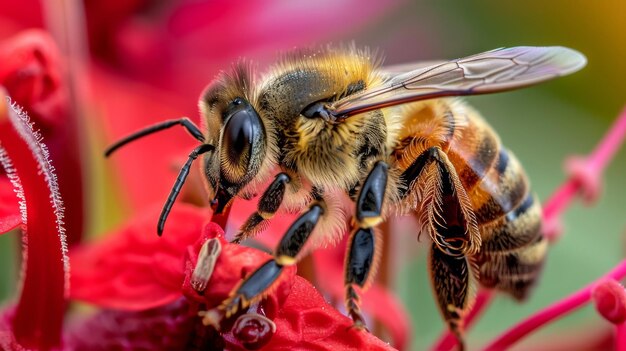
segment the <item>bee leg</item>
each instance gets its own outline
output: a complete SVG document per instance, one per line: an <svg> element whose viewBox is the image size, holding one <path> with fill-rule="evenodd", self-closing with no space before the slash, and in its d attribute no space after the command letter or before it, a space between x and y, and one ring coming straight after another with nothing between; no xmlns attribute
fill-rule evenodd
<svg viewBox="0 0 626 351"><path fill-rule="evenodd" d="M356 201L355 219L352 225L356 227L349 238L345 263L345 280L346 298L345 302L347 311L354 322L354 326L360 329L365 328L365 323L359 307L360 300L356 287L367 289L374 276L379 261L382 243L378 234L374 229L382 220L383 201L385 196L388 174L388 165L382 161L378 161L370 171L362 186Z"/></svg>
<svg viewBox="0 0 626 351"><path fill-rule="evenodd" d="M275 214L279 208L283 200L287 185L291 179L285 172L278 174L268 188L264 192L259 201L256 212L250 216L242 226L239 232L232 241L234 243L239 243L255 233L255 230L261 226Z"/></svg>
<svg viewBox="0 0 626 351"><path fill-rule="evenodd" d="M298 260L298 255L306 243L315 226L323 214L323 208L320 203L316 202L309 207L308 211L302 214L290 227L281 239L275 251L274 258L268 261L247 277L232 291L229 298L223 302L220 307L224 312L227 319L237 312L240 308L246 308L251 304L261 299L268 294L272 290L274 283L278 282L284 267L295 265Z"/></svg>
<svg viewBox="0 0 626 351"><path fill-rule="evenodd" d="M469 197L461 182L457 172L445 153L438 147L431 147L420 154L410 167L405 170L401 177L409 184L407 192L400 192L401 197L405 197L409 192L415 195L421 215L420 221L430 233L432 240L443 250L460 250L465 255L473 255L477 253L482 242L473 208Z"/></svg>
<svg viewBox="0 0 626 351"><path fill-rule="evenodd" d="M214 146L209 144L202 144L194 149L189 155L188 159L181 169L179 173L163 208L158 221L157 232L160 237L162 235L166 219L187 177L189 173L192 162L200 155L215 150Z"/></svg>
<svg viewBox="0 0 626 351"><path fill-rule="evenodd" d="M468 259L458 251L443 252L434 242L431 246L429 258L429 269L431 282L434 290L440 311L450 330L457 339L460 346L460 350L464 350L463 331L463 321L464 313L467 309L471 299L470 286L470 267L468 263Z"/></svg>
<svg viewBox="0 0 626 351"><path fill-rule="evenodd" d="M423 226L429 233L433 242L429 258L430 277L441 314L463 349L464 345L462 336L464 315L473 297L470 291L470 280L477 271L474 265L470 265L469 258L477 253L481 245L481 239L476 220L469 198L454 167L444 152L439 147L432 147L423 152L403 174L405 180L410 184L409 189L418 195L421 216L420 220Z"/></svg>
<svg viewBox="0 0 626 351"><path fill-rule="evenodd" d="M114 151L127 144L135 140L154 133L171 127L177 125L181 125L196 139L201 142L205 142L205 138L200 130L192 121L185 117L178 119L165 121L140 130L120 140L109 147L105 152L105 157L111 155Z"/></svg>
<svg viewBox="0 0 626 351"><path fill-rule="evenodd" d="M382 213L383 203L385 196L388 177L388 165L383 161L379 161L374 164L363 184L356 201L356 222L359 227L364 228L374 227L382 222Z"/></svg>
<svg viewBox="0 0 626 351"><path fill-rule="evenodd" d="M381 242L380 237L374 228L357 228L351 235L348 242L345 266L345 279L344 281L346 294L345 299L346 310L354 322L354 327L358 329L365 329L365 322L360 310L360 298L356 289L356 286L364 290L368 288L375 275L381 251Z"/></svg>

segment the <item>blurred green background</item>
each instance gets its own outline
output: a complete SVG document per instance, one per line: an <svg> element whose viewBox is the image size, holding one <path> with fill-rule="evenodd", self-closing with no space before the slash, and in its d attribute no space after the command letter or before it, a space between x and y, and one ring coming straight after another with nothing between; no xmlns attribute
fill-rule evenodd
<svg viewBox="0 0 626 351"><path fill-rule="evenodd" d="M588 66L577 74L528 89L501 94L467 98L499 132L503 141L522 161L540 198L545 200L565 178L562 168L563 161L568 155L588 154L601 138L626 102L626 1L494 1L432 1L406 2L381 18L332 40L336 42L355 41L357 45L381 49L389 64L426 60L460 57L504 46L533 45L563 45L579 50L589 58ZM552 247L542 280L531 299L521 306L504 296L498 298L468 337L471 348L480 345L529 314L579 288L604 273L624 257L624 233L626 222L626 152L622 149L606 170L603 196L593 207L586 207L576 202L563 218L565 231L563 238ZM393 246L397 253L398 263L393 272L395 289L406 303L413 320L413 350L426 349L442 331L443 325L434 304L425 266L425 244L416 242L415 232L399 226ZM519 344L519 349L527 349L533 343L571 336L575 331L606 327L607 323L598 318L591 308L586 308L541 331L538 335ZM0 236L0 301L14 293L16 277L14 245L12 236ZM119 213L108 212L93 226L92 233L100 232L119 219Z"/></svg>

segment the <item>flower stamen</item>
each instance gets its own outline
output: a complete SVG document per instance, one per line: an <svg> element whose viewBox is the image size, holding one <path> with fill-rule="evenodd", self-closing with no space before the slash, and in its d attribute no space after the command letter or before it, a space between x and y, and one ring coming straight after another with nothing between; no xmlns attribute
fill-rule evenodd
<svg viewBox="0 0 626 351"><path fill-rule="evenodd" d="M214 270L216 262L220 254L222 249L220 241L216 238L213 238L208 240L202 245L195 268L192 273L190 284L198 293L202 293L205 290Z"/></svg>

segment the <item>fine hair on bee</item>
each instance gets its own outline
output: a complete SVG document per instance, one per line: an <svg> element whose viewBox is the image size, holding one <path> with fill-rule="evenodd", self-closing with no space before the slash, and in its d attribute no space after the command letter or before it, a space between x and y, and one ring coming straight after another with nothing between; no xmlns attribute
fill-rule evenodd
<svg viewBox="0 0 626 351"><path fill-rule="evenodd" d="M538 277L547 254L547 242L541 231L541 207L516 156L502 144L498 135L474 108L454 97L499 92L529 86L577 71L587 63L583 54L565 47L524 47L502 48L454 60L385 67L369 51L347 48L299 51L284 56L261 76L242 61L210 83L199 100L202 129L186 118L167 121L145 128L113 144L106 152L107 156L124 144L179 124L200 142L181 169L160 216L156 232L161 236L167 217L195 159L199 159L206 190L216 214L230 207L235 197L247 199L259 194L259 204L232 239L237 243L258 234L278 213L297 211L299 215L277 244L272 258L242 280L219 307L219 315L228 318L264 298L278 282L284 267L296 264L310 249L337 241L349 232L344 268L345 306L356 328L365 329L365 320L360 309L360 293L371 284L381 255L382 241L377 227L392 216L413 215L420 223L421 233L431 238L428 268L435 298L444 320L463 348L463 320L473 301L473 287L480 285L506 293L519 300L525 299Z"/></svg>

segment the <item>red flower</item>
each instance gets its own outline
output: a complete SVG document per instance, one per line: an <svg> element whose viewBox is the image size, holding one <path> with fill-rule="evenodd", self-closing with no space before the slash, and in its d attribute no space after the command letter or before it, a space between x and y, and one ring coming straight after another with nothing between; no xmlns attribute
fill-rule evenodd
<svg viewBox="0 0 626 351"><path fill-rule="evenodd" d="M295 274L295 267L286 268L280 281L268 296L256 306L252 306L242 317L241 313L229 320L223 317L218 307L240 280L271 257L255 249L229 243L224 240L221 228L212 222L202 227L207 217L206 211L195 207L179 205L170 215L168 227L172 229L161 239L154 234L154 219L158 214L157 209L137 218L116 232L110 234L100 243L84 247L71 253L71 259L76 269L72 271L71 297L107 308L84 322L66 338L68 347L78 350L98 350L121 344L149 348L193 349L193 345L223 345L232 350L245 350L267 343L266 348L274 350L291 350L295 348L336 350L360 348L370 350L392 350L389 346L368 333L351 329L352 321L327 304L311 284ZM217 239L221 250L205 290L200 293L194 288L193 275L202 245L210 239ZM275 334L258 342L256 334L270 333L275 327ZM204 326L199 315L208 310L204 319L205 324L214 324L220 328L219 334L213 326ZM267 322L260 314L273 322Z"/></svg>

